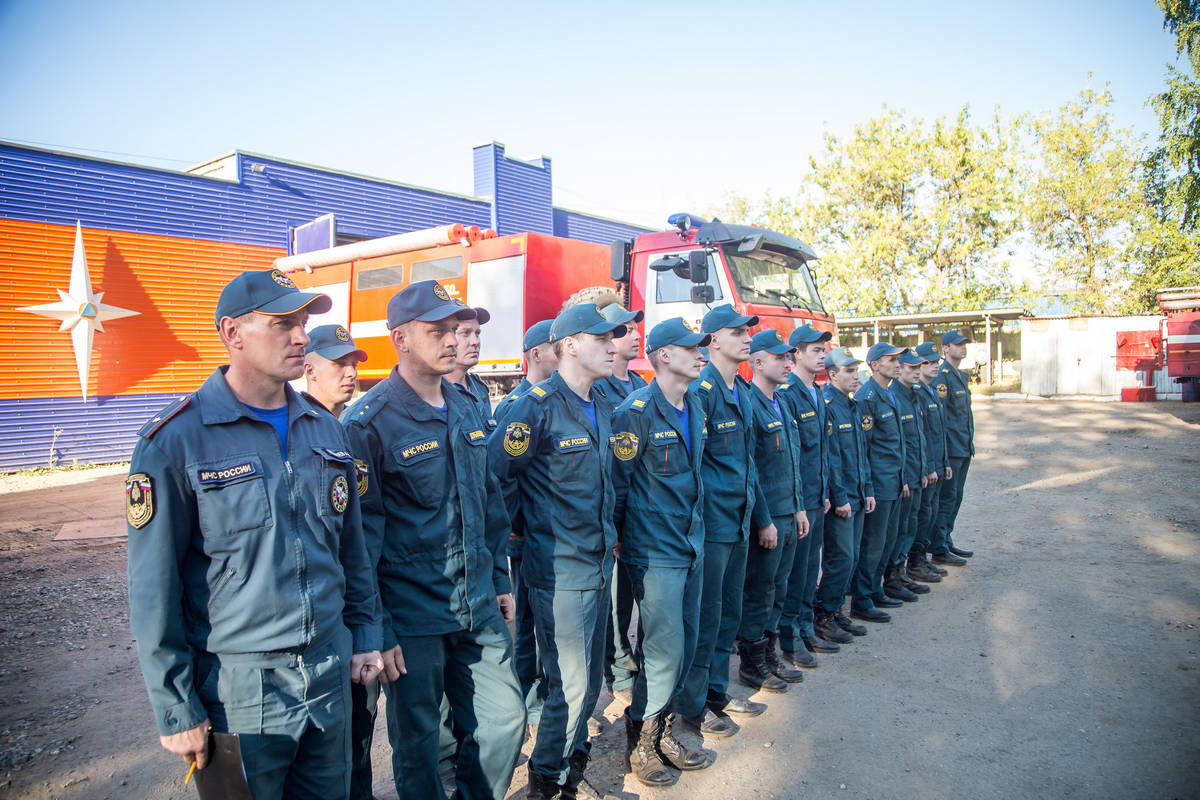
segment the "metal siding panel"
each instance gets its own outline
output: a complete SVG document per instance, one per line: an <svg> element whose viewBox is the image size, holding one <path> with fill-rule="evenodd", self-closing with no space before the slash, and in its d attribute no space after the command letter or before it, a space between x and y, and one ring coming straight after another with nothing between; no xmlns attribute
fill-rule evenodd
<svg viewBox="0 0 1200 800"><path fill-rule="evenodd" d="M109 463L129 459L137 439L137 432L150 417L182 394L131 395L89 398L86 402L79 398L35 398L0 400L0 472L50 465L52 453L59 465L76 463ZM54 430L62 430L56 440Z"/></svg>
<svg viewBox="0 0 1200 800"><path fill-rule="evenodd" d="M340 223L366 236L381 236L455 222L486 227L491 224L491 208L487 202L253 157L252 161L266 166L266 172L252 173L247 158L241 158L242 180L238 183L5 145L0 145L0 217L72 226L78 220L88 227L280 247L286 247L289 223L300 223L325 213L337 213Z"/></svg>
<svg viewBox="0 0 1200 800"><path fill-rule="evenodd" d="M553 234L551 169L548 162L543 159L537 164L530 164L502 156L497 159L494 202L497 232L503 235L522 232Z"/></svg>
<svg viewBox="0 0 1200 800"><path fill-rule="evenodd" d="M589 216L564 209L555 208L553 212L554 216L554 235L578 240L609 244L617 240L630 239L645 233L652 232L652 229Z"/></svg>

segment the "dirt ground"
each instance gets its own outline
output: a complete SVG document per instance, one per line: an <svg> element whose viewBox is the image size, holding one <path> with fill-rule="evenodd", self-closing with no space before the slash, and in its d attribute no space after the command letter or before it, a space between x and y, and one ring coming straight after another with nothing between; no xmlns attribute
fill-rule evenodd
<svg viewBox="0 0 1200 800"><path fill-rule="evenodd" d="M868 636L827 657L786 695L757 696L771 707L733 739L705 743L716 763L705 771L685 774L671 790L651 791L622 775L620 707L604 694L594 722L600 733L589 778L614 797L707 798L1200 798L1200 406L977 399L978 446L955 539L977 555L917 603L897 610L892 625L873 626ZM125 585L125 544L121 538L51 541L63 526L92 519L99 528L122 519L122 475L107 470L0 480L0 798L186 798L184 763L160 750L128 628ZM382 719L376 741L376 795L394 799ZM512 795L524 797L524 765L514 779Z"/></svg>

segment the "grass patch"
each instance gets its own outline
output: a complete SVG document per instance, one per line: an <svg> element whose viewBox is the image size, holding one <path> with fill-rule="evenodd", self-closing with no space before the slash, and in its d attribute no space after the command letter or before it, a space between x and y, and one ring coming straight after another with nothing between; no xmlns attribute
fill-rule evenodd
<svg viewBox="0 0 1200 800"><path fill-rule="evenodd" d="M983 395L992 395L1000 393L1021 393L1021 378L1018 376L1002 383L990 384L972 384L971 389L972 393Z"/></svg>

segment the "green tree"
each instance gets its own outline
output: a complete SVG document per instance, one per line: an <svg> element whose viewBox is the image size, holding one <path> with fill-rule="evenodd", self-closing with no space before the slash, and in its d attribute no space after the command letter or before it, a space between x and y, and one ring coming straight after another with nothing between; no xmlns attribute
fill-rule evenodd
<svg viewBox="0 0 1200 800"><path fill-rule="evenodd" d="M1102 93L1088 89L1053 113L1046 113L1031 121L1035 166L1026 190L1025 216L1034 241L1046 258L1047 277L1072 289L1072 309L1088 313L1113 313L1124 305L1136 259L1134 233L1147 222L1148 210L1143 189L1143 167L1136 141L1128 130L1115 128L1109 110L1112 99L1107 87Z"/></svg>
<svg viewBox="0 0 1200 800"><path fill-rule="evenodd" d="M1149 103L1158 115L1162 131L1159 146L1153 155L1151 169L1163 170L1161 186L1165 190L1158 201L1169 208L1181 228L1188 231L1195 230L1200 219L1200 84L1196 81L1200 72L1200 4L1191 0L1156 0L1156 4L1164 13L1164 28L1176 36L1176 54L1187 58L1189 71L1185 72L1172 65L1167 66L1167 87L1163 92L1150 98Z"/></svg>
<svg viewBox="0 0 1200 800"><path fill-rule="evenodd" d="M750 219L807 241L823 256L817 265L825 304L841 316L975 308L1011 288L1004 243L1018 225L1012 126L996 117L986 128L973 125L966 107L952 120L939 119L930 126L885 107L883 115L861 124L845 139L826 133L824 152L810 160L811 173L795 198L767 197L757 206L744 198L732 198L725 212L733 218Z"/></svg>

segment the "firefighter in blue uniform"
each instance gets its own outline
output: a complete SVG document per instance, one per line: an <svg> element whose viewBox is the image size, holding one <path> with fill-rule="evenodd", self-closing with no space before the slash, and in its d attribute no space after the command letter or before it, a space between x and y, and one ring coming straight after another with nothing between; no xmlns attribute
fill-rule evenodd
<svg viewBox="0 0 1200 800"><path fill-rule="evenodd" d="M535 636L533 614L529 600L528 587L521 577L524 548L523 522L520 515L511 516L511 531L507 547L511 587L513 591L515 607L514 634L514 666L526 703L528 725L538 724L546 692ZM518 385L498 403L493 416L499 425L510 406L533 386L549 378L557 366L557 360L550 342L550 328L553 320L543 320L531 326L524 334L522 345L527 372Z"/></svg>
<svg viewBox="0 0 1200 800"><path fill-rule="evenodd" d="M685 771L709 766L705 754L688 749L672 735L673 707L696 648L704 552L703 488L700 469L705 442L705 422L699 398L687 387L701 372L697 347L708 344L710 336L690 330L678 316L657 324L647 336L647 354L657 376L648 386L632 393L614 412L612 424L612 464L615 494L614 521L617 530L621 560L628 572L639 611L638 673L633 688L631 704L625 711L628 766L638 780L649 787L670 785L676 778L663 761Z"/></svg>
<svg viewBox="0 0 1200 800"><path fill-rule="evenodd" d="M881 340L868 349L867 362L872 374L855 394L854 398L867 443L867 450L876 502L875 511L866 517L860 551L852 582L851 617L878 623L890 622L890 615L880 608L901 606L902 602L885 596L882 584L886 556L894 546L900 518L900 502L910 491L903 478L905 446L896 404L888 389L899 371L898 356L906 350Z"/></svg>
<svg viewBox="0 0 1200 800"><path fill-rule="evenodd" d="M815 637L813 605L824 539L824 517L830 506L828 491L830 431L826 414L824 399L815 383L815 375L823 369L825 348L832 335L806 324L791 332L788 343L796 349L788 386L782 394L799 426L804 452L801 464L806 513L810 527L810 534L797 544L782 614L779 620L779 644L785 660L796 667L812 668L817 666L816 652L837 652L838 644Z"/></svg>
<svg viewBox="0 0 1200 800"><path fill-rule="evenodd" d="M592 383L610 375L615 337L626 333L623 324L606 321L592 304L578 304L562 311L552 323L551 337L559 368L510 406L489 441L489 467L498 476L511 516L521 519L525 538L522 569L533 612L538 649L548 690L528 767L530 800L551 800L561 793L577 796L589 757L588 721L601 689L605 648L610 619L608 585L616 536L610 512L614 499L610 469L609 417L600 408Z"/></svg>
<svg viewBox="0 0 1200 800"><path fill-rule="evenodd" d="M914 389L926 407L925 425L927 457L932 467L938 474L940 483L951 479L953 473L949 463L946 446L944 410L937 392L932 383L938 374L940 358L931 341L919 344L915 351L924 361L920 368L920 380ZM939 505L941 484L923 492L918 516L917 535L909 554L907 567L909 575L916 580L931 583L940 582L947 571L930 563L927 556Z"/></svg>
<svg viewBox="0 0 1200 800"><path fill-rule="evenodd" d="M752 339L750 360L754 378L748 389L752 410L751 426L754 438L753 456L759 477L761 493L752 512L752 530L743 593L743 614L738 634L739 680L754 688L776 692L786 691L789 683L775 674L783 671L768 635L776 631L768 625L773 614L777 619L782 610L797 541L809 535L802 483L802 446L798 425L781 393L789 374L789 356L794 350L773 328L759 332ZM750 715L766 710L764 704L740 701L751 709L727 706L720 711ZM799 670L793 670L795 682L803 678Z"/></svg>
<svg viewBox="0 0 1200 800"><path fill-rule="evenodd" d="M927 456L925 422L926 407L914 388L919 381L920 367L925 361L911 349L900 355L898 374L890 389L897 406L905 443L904 481L909 486L909 494L901 499L899 528L895 545L887 556L884 577L884 591L889 597L906 602L916 602L918 595L930 592L929 587L912 580L906 574L908 553L916 537L921 499L926 487L937 480Z"/></svg>
<svg viewBox="0 0 1200 800"><path fill-rule="evenodd" d="M822 574L815 599L815 630L822 639L845 644L855 636L867 635L866 628L854 622L843 613L842 607L859 554L866 516L875 511L875 500L865 434L853 395L859 386L858 369L861 362L844 346L825 353L825 365L828 381L822 388L828 424L834 432L830 455L831 459L830 482L831 508L825 519L825 545L822 560Z"/></svg>
<svg viewBox="0 0 1200 800"><path fill-rule="evenodd" d="M287 382L302 376L307 313L329 310L327 296L300 293L286 274L273 271L241 273L223 289L214 318L230 359L195 392L165 409L141 429L126 484L130 620L163 747L205 767L210 730L238 733L246 777L254 798L344 798L350 786L349 684L373 680L382 665L376 596L362 533L355 466L342 431L331 415L293 391Z"/></svg>
<svg viewBox="0 0 1200 800"><path fill-rule="evenodd" d="M456 331L457 351L454 370L445 376L450 384L470 397L476 402L485 421L486 428L489 432L496 427L496 419L493 414L488 386L479 376L469 370L478 364L481 344L482 326L490 320L490 314L486 309L478 307L471 309L474 313L473 317L460 320Z"/></svg>
<svg viewBox="0 0 1200 800"><path fill-rule="evenodd" d="M966 354L966 345L970 340L958 331L948 331L942 336L943 360L937 376L931 383L943 403L945 414L947 447L952 477L942 485L936 522L929 549L935 564L962 566L974 552L954 545L952 536L955 522L961 505L966 478L974 451L974 424L969 386L967 376L959 367Z"/></svg>
<svg viewBox="0 0 1200 800"><path fill-rule="evenodd" d="M735 730L727 721L707 708L710 697L723 706L728 690L730 653L739 628L749 540L750 516L761 495L753 456L754 442L749 384L737 374L739 365L749 359L751 340L749 328L758 323L758 317L741 315L728 303L713 307L702 319L701 331L711 337L708 349L711 360L692 387L705 415L707 434L701 469L704 490L704 563L697 647L677 703L685 724L699 732L725 736Z"/></svg>
<svg viewBox="0 0 1200 800"><path fill-rule="evenodd" d="M627 574L618 559L614 564L611 585L611 601L612 607L605 658L605 681L613 695L628 704L631 700L631 691L637 668L629 633L632 622L634 604L631 585ZM645 380L630 368L630 362L638 357L640 350L640 336L637 326L645 316L641 310L630 312L610 297L607 302L598 300L601 315L611 322L625 326L625 334L613 340L618 352L614 355L612 374L596 382L593 387L607 407L605 412L610 414L629 394L647 385Z"/></svg>
<svg viewBox="0 0 1200 800"><path fill-rule="evenodd" d="M525 705L512 665L512 642L506 623L514 615L505 552L510 526L499 487L487 468L487 431L477 403L443 379L455 366L457 323L477 313L452 300L436 281L421 281L404 288L388 303L387 322L399 362L390 375L345 412L342 418L355 456L367 465L369 480L362 489L363 525L369 553L375 566L383 612L384 662L388 677L386 710L395 784L400 797L436 797L443 791L438 772L440 704L444 692L452 709L457 746L457 797L502 797L507 791L524 731Z"/></svg>

